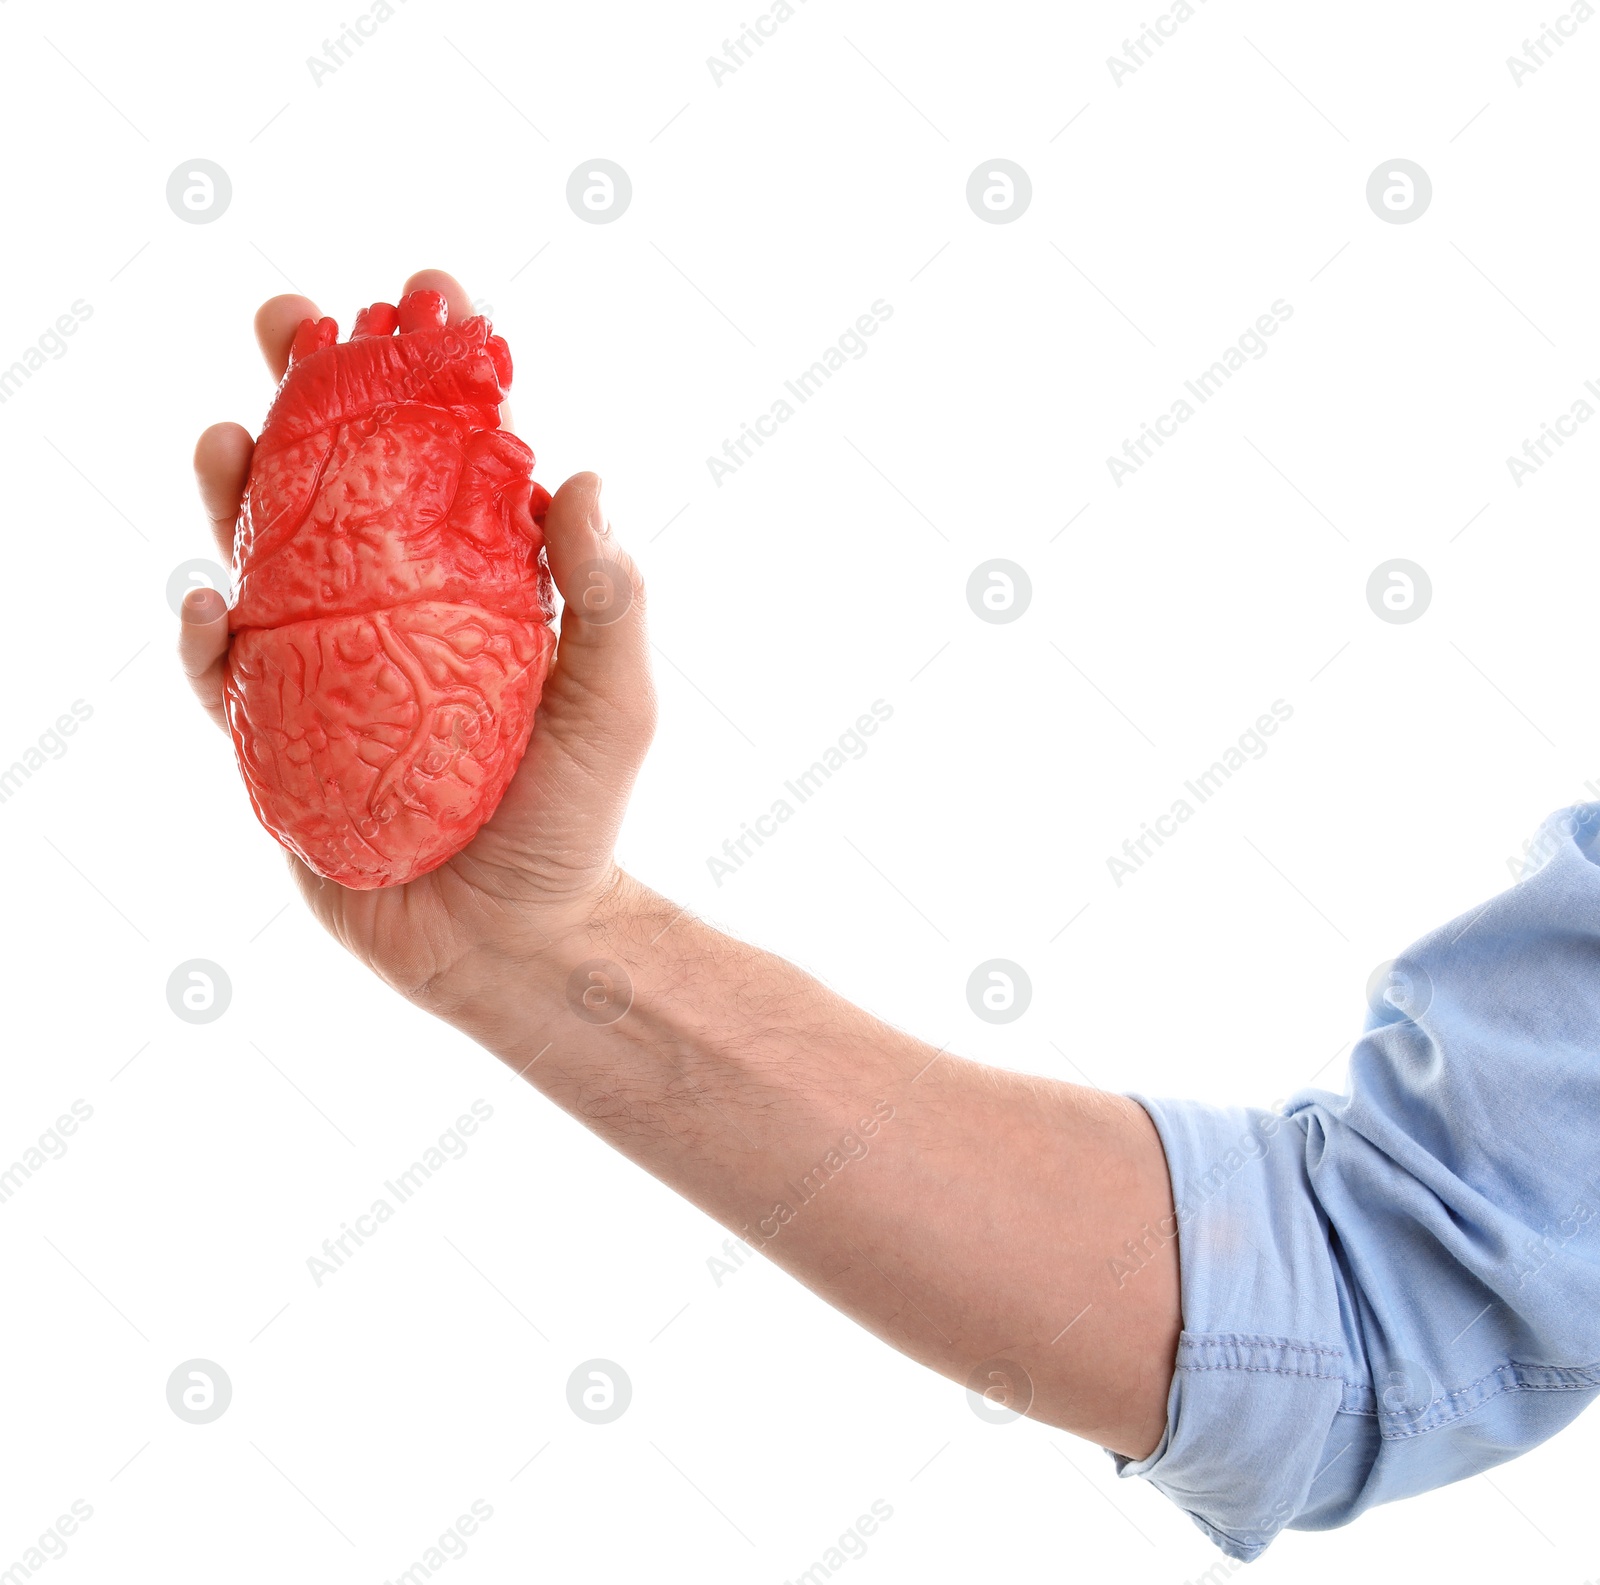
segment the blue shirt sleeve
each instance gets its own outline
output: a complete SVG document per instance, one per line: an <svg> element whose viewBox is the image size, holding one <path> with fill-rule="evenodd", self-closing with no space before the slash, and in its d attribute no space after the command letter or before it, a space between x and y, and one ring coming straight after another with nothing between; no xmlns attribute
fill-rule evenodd
<svg viewBox="0 0 1600 1585"><path fill-rule="evenodd" d="M1419 940L1395 961L1352 1054L1346 1094L1304 1090L1279 1113L1146 1099L1173 1172L1184 1318L1164 1440L1145 1461L1116 1460L1121 1474L1146 1478L1181 1505L1230 1557L1254 1559L1282 1528L1323 1529L1345 1524L1370 1507L1483 1472L1539 1444L1570 1422L1600 1390L1600 804L1582 804L1547 819L1532 852L1532 872L1488 903Z"/></svg>

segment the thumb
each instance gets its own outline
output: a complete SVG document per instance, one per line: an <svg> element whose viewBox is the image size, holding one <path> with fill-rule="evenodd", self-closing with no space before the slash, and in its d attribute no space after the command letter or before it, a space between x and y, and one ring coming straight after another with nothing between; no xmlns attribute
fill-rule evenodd
<svg viewBox="0 0 1600 1585"><path fill-rule="evenodd" d="M563 745L581 759L597 748L609 758L617 754L638 764L654 731L655 703L650 671L643 581L633 561L612 536L601 501L601 480L593 473L579 473L564 483L552 499L544 517L547 561L564 602L555 661L541 706L558 738L570 727L579 737Z"/></svg>

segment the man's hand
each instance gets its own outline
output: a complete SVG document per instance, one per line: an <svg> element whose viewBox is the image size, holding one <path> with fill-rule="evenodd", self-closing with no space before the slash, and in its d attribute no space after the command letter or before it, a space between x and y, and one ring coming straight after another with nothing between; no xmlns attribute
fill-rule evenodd
<svg viewBox="0 0 1600 1585"><path fill-rule="evenodd" d="M397 990L432 1007L448 1006L477 952L532 954L584 924L619 881L612 850L632 785L652 736L655 710L645 628L644 591L635 566L610 535L600 499L600 480L588 473L571 477L555 495L545 523L550 571L565 601L555 665L544 687L530 746L499 808L467 847L441 867L404 886L356 892L320 878L292 855L289 863L312 909L335 937ZM223 422L204 431L195 450L195 468L203 503L222 554L231 559L235 527L252 456L253 438L240 425ZM182 612L180 659L204 707L224 729L223 672L229 639L226 605L214 590L196 590L186 598ZM274 380L283 378L296 328L320 311L304 296L279 296L265 303L256 316L256 336ZM446 295L452 325L472 313L469 295L451 276L431 269L412 276L401 290L433 289ZM605 621L587 619L596 578L607 583Z"/></svg>
<svg viewBox="0 0 1600 1585"><path fill-rule="evenodd" d="M303 893L330 931L397 989L470 1035L587 1126L880 1337L996 1402L1141 1458L1162 1436L1180 1323L1176 1221L1165 1158L1153 1122L1137 1103L1116 1095L982 1067L889 1027L784 961L722 935L617 870L612 845L654 722L641 586L630 562L605 533L594 476L580 474L558 491L545 522L552 573L565 599L557 653L523 762L496 814L456 858L405 886L350 892L294 864ZM195 458L201 493L222 549L229 554L252 442L238 425L217 425L202 436ZM184 604L181 656L203 704L220 723L228 615L215 591L195 591ZM262 307L256 328L270 368L281 376L296 325L317 310L303 297L278 297ZM587 568L609 562L632 599L619 621L586 620ZM469 301L451 277L424 271L405 286L442 289L458 319Z"/></svg>

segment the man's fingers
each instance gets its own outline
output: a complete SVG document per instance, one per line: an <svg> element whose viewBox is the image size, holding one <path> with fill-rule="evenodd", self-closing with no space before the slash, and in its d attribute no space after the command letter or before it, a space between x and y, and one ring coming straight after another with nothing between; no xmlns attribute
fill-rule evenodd
<svg viewBox="0 0 1600 1585"><path fill-rule="evenodd" d="M287 294L271 298L258 309L255 319L255 331L259 346L275 380L281 380L288 367L290 350L298 327L307 318L315 319L319 317L317 306L309 299L297 294Z"/></svg>
<svg viewBox="0 0 1600 1585"><path fill-rule="evenodd" d="M217 545L225 560L231 560L236 520L255 444L248 431L238 424L220 423L205 430L197 443L194 460L197 484ZM179 659L202 706L219 726L226 728L223 683L224 663L229 641L228 607L222 595L212 588L195 588L186 595L180 608Z"/></svg>
<svg viewBox="0 0 1600 1585"><path fill-rule="evenodd" d="M300 294L285 294L270 299L256 312L255 325L257 339L274 379L281 379L287 369L291 349L297 329L305 319L319 319L320 311L314 302ZM415 273L405 283L400 296L421 289L438 291L445 297L448 307L448 320L453 326L473 313L471 299L462 285L446 272L438 269L426 269Z"/></svg>
<svg viewBox="0 0 1600 1585"><path fill-rule="evenodd" d="M631 737L642 731L645 744L653 727L653 705L644 610L644 588L636 566L611 535L600 497L600 479L590 472L571 477L554 496L545 517L548 562L564 601L552 691L556 699L584 700L590 710L598 702L610 711L610 721ZM590 721L591 731L603 723Z"/></svg>
<svg viewBox="0 0 1600 1585"><path fill-rule="evenodd" d="M194 468L202 502L218 546L225 561L231 559L235 526L253 452L253 439L248 431L236 423L219 423L208 428L200 437L194 453Z"/></svg>
<svg viewBox="0 0 1600 1585"><path fill-rule="evenodd" d="M448 308L448 324L454 325L473 315L474 310L471 298L464 287L449 273L436 269L426 269L415 273L405 283L401 295L420 289L440 292L445 298ZM509 430L513 428L511 405L509 401L501 404L500 419L502 428Z"/></svg>
<svg viewBox="0 0 1600 1585"><path fill-rule="evenodd" d="M448 306L448 323L453 326L473 314L471 300L464 287L447 272L436 269L426 269L410 275L402 290L402 296L417 290L437 291L443 295Z"/></svg>
<svg viewBox="0 0 1600 1585"><path fill-rule="evenodd" d="M643 583L631 559L611 535L601 498L601 480L591 472L575 475L560 487L547 509L544 525L551 573L565 603L561 623L561 643L599 654L618 654L629 647L625 640L642 636Z"/></svg>
<svg viewBox="0 0 1600 1585"><path fill-rule="evenodd" d="M186 595L180 608L181 624L178 648L180 663L202 705L219 726L226 727L223 684L224 666L229 640L227 606L221 595L213 588L196 588Z"/></svg>

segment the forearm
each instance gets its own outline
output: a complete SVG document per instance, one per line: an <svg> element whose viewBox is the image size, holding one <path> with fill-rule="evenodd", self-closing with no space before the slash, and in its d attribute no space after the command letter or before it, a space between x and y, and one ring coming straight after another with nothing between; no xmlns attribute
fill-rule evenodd
<svg viewBox="0 0 1600 1585"><path fill-rule="evenodd" d="M787 962L722 935L625 877L591 919L556 942L481 952L431 1005L602 1137L894 1346L964 1383L981 1362L1002 1356L1023 1366L1033 1382L1033 1414L1137 1457L1150 1451L1162 1429L1178 1313L1175 1239L1148 1237L1172 1212L1165 1162L1152 1124L1133 1101L987 1068L931 1048L859 1010ZM1129 1238L1147 1247L1136 1281L1117 1283L1110 1266Z"/></svg>

